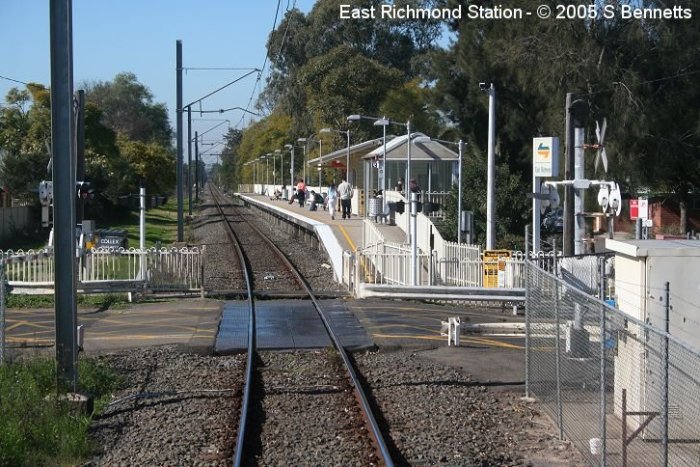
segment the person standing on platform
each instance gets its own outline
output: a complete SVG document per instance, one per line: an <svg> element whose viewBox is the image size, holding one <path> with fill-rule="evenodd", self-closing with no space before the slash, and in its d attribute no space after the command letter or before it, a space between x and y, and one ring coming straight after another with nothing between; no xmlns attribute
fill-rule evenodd
<svg viewBox="0 0 700 467"><path fill-rule="evenodd" d="M297 197L299 202L299 206L303 208L305 199L306 186L303 179L301 178L300 178L296 188L297 188Z"/></svg>
<svg viewBox="0 0 700 467"><path fill-rule="evenodd" d="M334 220L335 218L335 213L337 208L336 204L337 194L336 187L332 184L328 186L328 191L326 201L327 208L330 214L331 219Z"/></svg>
<svg viewBox="0 0 700 467"><path fill-rule="evenodd" d="M345 179L343 176L342 181L338 186L337 193L341 203L342 217L344 220L346 217L349 219L351 215L351 201L353 190L351 186Z"/></svg>

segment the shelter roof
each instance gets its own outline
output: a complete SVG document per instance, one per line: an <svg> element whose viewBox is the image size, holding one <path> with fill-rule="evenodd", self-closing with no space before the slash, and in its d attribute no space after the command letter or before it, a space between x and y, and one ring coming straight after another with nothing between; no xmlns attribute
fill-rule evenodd
<svg viewBox="0 0 700 467"><path fill-rule="evenodd" d="M427 138L425 134L417 132L411 135L412 139L411 158L412 161L456 161L460 158L456 152L437 141L428 141L420 142L412 141L418 138L425 139ZM386 157L388 161L395 160L407 160L407 143L408 135L403 135L386 142ZM379 146L364 157L365 159L378 158L382 156L384 152L384 146Z"/></svg>

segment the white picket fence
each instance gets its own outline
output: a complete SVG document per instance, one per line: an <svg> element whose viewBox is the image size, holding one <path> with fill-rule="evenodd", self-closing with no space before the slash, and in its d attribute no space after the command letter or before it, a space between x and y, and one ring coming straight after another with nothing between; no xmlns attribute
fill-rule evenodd
<svg viewBox="0 0 700 467"><path fill-rule="evenodd" d="M77 253L77 278L79 287L85 290L116 291L142 289L154 291L201 291L203 282L203 257L204 249L194 248L170 248L140 250L132 248L103 248L87 250ZM55 263L52 247L43 250L13 251L0 252L0 256L5 262L5 273L8 283L13 289L13 293L52 293L54 281Z"/></svg>

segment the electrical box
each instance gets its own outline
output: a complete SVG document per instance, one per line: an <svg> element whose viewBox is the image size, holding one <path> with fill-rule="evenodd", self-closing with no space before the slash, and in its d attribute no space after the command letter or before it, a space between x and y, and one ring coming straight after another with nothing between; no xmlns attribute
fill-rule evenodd
<svg viewBox="0 0 700 467"><path fill-rule="evenodd" d="M615 298L620 310L627 315L659 329L661 333L649 332L642 327L631 322L625 322L618 336L618 351L615 360L614 390L615 414L621 416L622 389L627 389L627 411L663 412L663 399L665 391L665 365L668 360L669 439L700 441L700 430L694 417L700 412L700 373L696 372L697 359L671 339L669 345L670 349L667 361L663 334L666 327L666 283L669 283L669 330L672 337L683 342L689 347L700 348L700 309L697 305L700 288L700 240L638 240L622 241L606 239L605 247L615 253ZM657 416L641 434L646 439L662 439L662 416ZM633 416L627 418L632 429L638 428L645 417Z"/></svg>

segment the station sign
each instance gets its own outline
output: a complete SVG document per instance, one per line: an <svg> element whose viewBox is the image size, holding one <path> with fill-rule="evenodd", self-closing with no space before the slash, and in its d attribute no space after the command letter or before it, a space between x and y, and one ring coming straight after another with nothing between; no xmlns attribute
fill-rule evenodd
<svg viewBox="0 0 700 467"><path fill-rule="evenodd" d="M533 139L533 172L535 177L553 177L559 175L559 139L556 137L537 137Z"/></svg>

